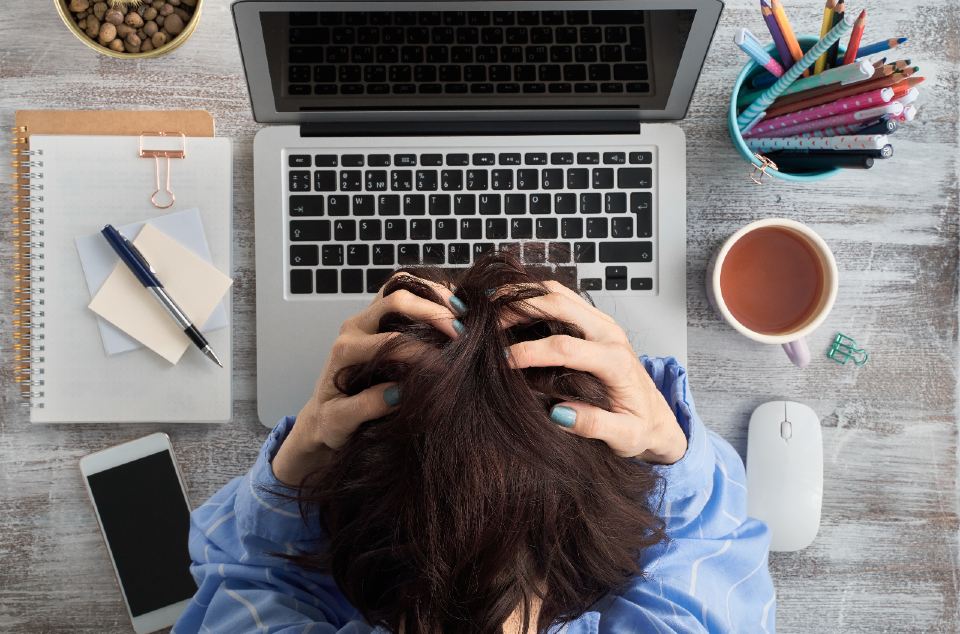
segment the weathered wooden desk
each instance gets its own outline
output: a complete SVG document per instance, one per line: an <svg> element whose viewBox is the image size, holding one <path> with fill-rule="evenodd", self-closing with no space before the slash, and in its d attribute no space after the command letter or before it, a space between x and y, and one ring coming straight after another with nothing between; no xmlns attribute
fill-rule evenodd
<svg viewBox="0 0 960 634"><path fill-rule="evenodd" d="M745 456L747 420L754 407L767 400L786 398L808 403L823 417L826 485L821 532L812 546L800 553L770 557L779 596L777 622L783 632L958 632L957 344L958 310L958 84L960 77L960 6L957 1L874 0L870 5L869 40L900 34L910 36L908 54L930 80L923 86L922 117L897 136L896 159L869 172L847 174L812 187L771 182L757 188L727 138L725 117L729 88L744 59L731 41L734 30L745 25L763 33L754 0L729 0L684 127L688 145L689 366L693 388L702 417ZM68 35L50 3L4 0L0 9L0 119L6 128L17 108L205 108L215 115L219 134L235 140L234 422L216 426L141 425L29 426L9 369L11 277L8 265L0 279L0 321L4 360L0 374L0 630L86 632L130 630L77 468L79 456L161 428L172 436L195 504L250 466L266 431L256 420L255 383L252 139L259 126L253 123L227 0L207 0L199 30L185 46L161 59L132 62L99 57ZM708 306L702 284L706 261L725 236L746 222L766 216L785 216L811 224L835 250L841 270L841 293L831 317L811 341L817 359L805 372L793 369L779 350L752 344L721 323ZM871 352L870 364L860 369L835 365L822 355L837 330L852 335ZM819 31L819 2L787 1L794 22ZM10 263L10 224L0 222L0 259ZM11 209L8 169L0 179L0 209Z"/></svg>

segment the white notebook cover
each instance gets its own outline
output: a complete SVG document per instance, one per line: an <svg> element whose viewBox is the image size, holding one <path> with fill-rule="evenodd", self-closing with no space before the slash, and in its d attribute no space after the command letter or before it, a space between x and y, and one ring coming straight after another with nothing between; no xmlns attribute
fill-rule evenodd
<svg viewBox="0 0 960 634"><path fill-rule="evenodd" d="M96 315L86 307L90 300L75 243L77 237L99 231L105 224L122 225L194 207L200 210L214 265L232 277L232 150L229 138L188 138L185 159L172 159L171 186L176 195L176 204L168 210L157 209L148 200L154 189L155 160L139 158L137 136L63 136L31 135L30 149L43 166L31 170L39 174L35 184L41 184L43 229L43 249L33 249L33 255L43 254L43 283L33 285L32 295L42 290L44 317L37 331L43 335L43 351L35 350L32 359L33 378L42 379L41 396L33 399L30 422L222 422L231 419L232 344L230 327L205 335L225 366L221 369L196 350L189 350L175 366L145 348L109 357L101 344ZM230 294L224 304L230 315Z"/></svg>

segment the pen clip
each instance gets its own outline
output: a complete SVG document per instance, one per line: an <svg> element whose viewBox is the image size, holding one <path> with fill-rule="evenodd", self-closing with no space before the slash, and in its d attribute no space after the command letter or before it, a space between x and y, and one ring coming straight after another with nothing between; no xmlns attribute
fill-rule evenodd
<svg viewBox="0 0 960 634"><path fill-rule="evenodd" d="M120 233L120 235L126 245L144 267L152 274L156 276L156 271L150 264L140 250L136 247L134 243Z"/></svg>

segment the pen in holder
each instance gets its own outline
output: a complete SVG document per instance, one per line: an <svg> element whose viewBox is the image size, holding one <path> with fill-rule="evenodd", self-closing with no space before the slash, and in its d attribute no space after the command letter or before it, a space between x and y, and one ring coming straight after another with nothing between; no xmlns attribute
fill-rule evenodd
<svg viewBox="0 0 960 634"><path fill-rule="evenodd" d="M728 127L731 138L735 147L741 156L753 165L755 169L751 175L751 179L758 184L762 184L764 176L772 176L783 180L797 182L815 182L835 175L842 170L835 168L826 170L795 173L780 171L774 162L768 159L761 153L756 153L749 148L744 140L737 121L738 115L738 100L741 90L749 89L748 80L757 74L768 72L752 60L747 63L739 74L733 88L728 111ZM820 40L816 37L810 36L797 38L804 51L808 50ZM775 45L771 43L765 48L775 59L779 59Z"/></svg>

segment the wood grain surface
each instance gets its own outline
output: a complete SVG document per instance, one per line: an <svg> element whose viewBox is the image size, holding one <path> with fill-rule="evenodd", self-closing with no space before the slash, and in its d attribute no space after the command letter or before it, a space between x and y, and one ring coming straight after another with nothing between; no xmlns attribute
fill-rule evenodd
<svg viewBox="0 0 960 634"><path fill-rule="evenodd" d="M728 0L687 118L682 123L688 146L689 370L701 417L745 455L749 413L764 401L787 398L810 404L822 418L825 448L825 489L821 530L814 544L800 553L771 555L771 566L778 590L777 621L781 632L958 632L957 340L958 318L958 93L960 50L960 8L957 1L873 0L866 40L909 35L907 53L929 79L922 88L921 117L896 135L896 157L868 172L851 172L813 186L772 182L756 187L726 134L728 91L744 59L731 41L734 30L745 25L765 36L755 0ZM256 420L252 142L259 125L253 122L227 0L207 0L198 32L183 47L159 59L130 61L100 57L72 37L56 15L52 1L3 1L0 10L0 119L7 128L19 108L205 108L215 115L218 135L235 139L234 421L223 425L29 425L10 371L11 273L7 263L0 279L0 321L4 359L0 371L0 630L18 632L131 632L76 464L82 455L159 429L171 435L195 505L249 467L267 431ZM809 340L816 360L804 371L793 370L780 350L751 343L723 324L709 308L702 285L706 262L724 238L746 222L771 215L792 218L812 225L834 249L841 271L840 297L826 324ZM863 369L834 365L822 355L837 330L852 336L872 354ZM819 31L820 2L792 0L785 3L798 33ZM0 208L10 214L9 169L0 175ZM1 223L0 260L10 263L10 225ZM110 188L110 174L105 174L94 186Z"/></svg>

